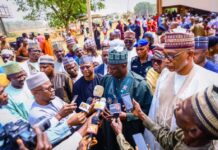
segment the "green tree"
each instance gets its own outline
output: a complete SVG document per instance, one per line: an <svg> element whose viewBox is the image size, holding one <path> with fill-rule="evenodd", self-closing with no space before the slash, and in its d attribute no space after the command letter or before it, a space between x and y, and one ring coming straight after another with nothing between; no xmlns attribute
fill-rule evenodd
<svg viewBox="0 0 218 150"><path fill-rule="evenodd" d="M86 0L14 0L18 6L18 11L19 11L27 12L27 14L24 18L24 19L33 20L44 19L48 21L50 26L55 27L65 27L66 30L68 30L69 23L76 20L77 19L82 15L86 14L87 9L86 8ZM99 0L96 2L94 1L92 8L95 9L103 9L104 7L104 0Z"/></svg>
<svg viewBox="0 0 218 150"><path fill-rule="evenodd" d="M146 16L150 15L154 15L156 11L156 5L154 4L152 4L148 2L140 2L136 4L134 8L134 11L135 15L141 16L145 15Z"/></svg>

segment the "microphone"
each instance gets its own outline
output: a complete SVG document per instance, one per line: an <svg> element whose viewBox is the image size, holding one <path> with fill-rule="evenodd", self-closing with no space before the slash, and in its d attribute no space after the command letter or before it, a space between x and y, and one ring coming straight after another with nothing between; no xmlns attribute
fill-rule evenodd
<svg viewBox="0 0 218 150"><path fill-rule="evenodd" d="M97 115L95 115L99 118L101 112L105 109L106 105L106 100L103 96L100 100L101 101L97 101L94 106L94 109L97 110Z"/></svg>
<svg viewBox="0 0 218 150"><path fill-rule="evenodd" d="M98 131L98 120L99 120L97 116L93 116L92 121L91 119L91 123L87 130L87 132L89 135L89 139L91 139L92 141L93 137L93 136L97 135ZM90 150L91 144L92 143L91 141L88 145L88 148L86 149ZM97 144L97 140L96 143L94 144Z"/></svg>
<svg viewBox="0 0 218 150"><path fill-rule="evenodd" d="M92 97L89 97L86 102L87 103L83 102L80 104L79 109L86 113L90 113L89 112L91 106L90 105L92 102Z"/></svg>
<svg viewBox="0 0 218 150"><path fill-rule="evenodd" d="M103 95L104 91L104 87L100 85L96 85L94 88L93 93L94 98L99 100Z"/></svg>

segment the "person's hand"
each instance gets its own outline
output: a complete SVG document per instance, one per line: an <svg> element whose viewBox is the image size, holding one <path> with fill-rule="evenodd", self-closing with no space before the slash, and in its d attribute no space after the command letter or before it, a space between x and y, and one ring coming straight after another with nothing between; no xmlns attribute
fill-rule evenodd
<svg viewBox="0 0 218 150"><path fill-rule="evenodd" d="M47 136L45 132L44 134L38 127L34 127L34 130L36 134L37 140L36 146L35 150L51 150L52 148L51 144L50 144ZM18 139L17 142L18 145L20 150L28 150L28 148L26 147L21 139Z"/></svg>
<svg viewBox="0 0 218 150"><path fill-rule="evenodd" d="M57 114L56 117L59 121L60 120L65 117L72 113L76 108L77 108L76 103L72 103L74 104L65 104Z"/></svg>
<svg viewBox="0 0 218 150"><path fill-rule="evenodd" d="M96 110L95 111L94 106L97 100L94 98L93 97L92 103L91 103L89 111L89 115L93 114Z"/></svg>
<svg viewBox="0 0 218 150"><path fill-rule="evenodd" d="M141 108L138 102L133 99L133 106L134 108L132 112L134 116L138 117L138 118L142 119L145 114L144 113L141 109Z"/></svg>
<svg viewBox="0 0 218 150"><path fill-rule="evenodd" d="M128 115L124 112L121 112L119 115L120 120L124 121L125 119L126 121L127 116Z"/></svg>
<svg viewBox="0 0 218 150"><path fill-rule="evenodd" d="M89 146L91 147L97 144L97 140L95 138L91 139L89 136L85 136L80 142L79 146L77 150L87 150Z"/></svg>
<svg viewBox="0 0 218 150"><path fill-rule="evenodd" d="M112 117L112 115L111 115L109 110L106 108L105 108L103 112L102 111L101 115L105 120L110 121L111 121Z"/></svg>
<svg viewBox="0 0 218 150"><path fill-rule="evenodd" d="M86 117L86 113L80 112L82 113L77 113L71 116L71 118L69 118L67 122L69 126L73 126L80 125L85 123L87 119Z"/></svg>
<svg viewBox="0 0 218 150"><path fill-rule="evenodd" d="M112 127L116 135L120 134L121 132L122 134L122 124L120 119L118 117L117 119L113 118L111 123L111 127ZM116 121L117 121L117 122L116 123Z"/></svg>

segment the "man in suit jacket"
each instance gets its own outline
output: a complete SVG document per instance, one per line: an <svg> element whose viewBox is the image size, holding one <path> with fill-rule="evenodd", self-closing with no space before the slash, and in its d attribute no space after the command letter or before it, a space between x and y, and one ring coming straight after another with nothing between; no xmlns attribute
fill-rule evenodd
<svg viewBox="0 0 218 150"><path fill-rule="evenodd" d="M107 65L108 59L108 55L109 43L105 42L103 42L102 45L102 58L103 64L101 64L95 68L95 72L96 74L100 74L104 76L105 75L108 73Z"/></svg>

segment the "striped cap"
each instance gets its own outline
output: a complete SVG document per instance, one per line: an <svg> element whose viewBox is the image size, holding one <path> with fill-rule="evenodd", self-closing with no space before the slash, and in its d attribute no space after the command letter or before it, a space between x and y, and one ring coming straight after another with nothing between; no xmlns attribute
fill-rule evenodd
<svg viewBox="0 0 218 150"><path fill-rule="evenodd" d="M96 46L96 44L94 40L89 38L90 39L87 39L84 43L84 48L86 49L95 48Z"/></svg>
<svg viewBox="0 0 218 150"><path fill-rule="evenodd" d="M209 41L208 37L198 36L199 37L195 37L195 49L200 49L207 50L208 48L208 41Z"/></svg>
<svg viewBox="0 0 218 150"><path fill-rule="evenodd" d="M194 34L190 33L166 33L165 36L165 49L179 49L194 48L195 46L194 38Z"/></svg>
<svg viewBox="0 0 218 150"><path fill-rule="evenodd" d="M91 56L85 55L81 57L79 63L81 65L88 63L93 63L93 57Z"/></svg>
<svg viewBox="0 0 218 150"><path fill-rule="evenodd" d="M14 53L13 50L8 49L4 49L1 51L1 55L12 55L13 57Z"/></svg>
<svg viewBox="0 0 218 150"><path fill-rule="evenodd" d="M124 38L127 39L134 39L135 37L135 32L134 32L130 30L126 31L124 34Z"/></svg>
<svg viewBox="0 0 218 150"><path fill-rule="evenodd" d="M165 59L165 55L164 55L163 51L158 50L154 50L154 52L153 59L160 60L164 60Z"/></svg>
<svg viewBox="0 0 218 150"><path fill-rule="evenodd" d="M66 39L66 44L68 45L72 45L76 44L75 40L71 37L70 37Z"/></svg>
<svg viewBox="0 0 218 150"><path fill-rule="evenodd" d="M40 49L39 43L35 42L29 42L28 45L28 49L41 50L41 47Z"/></svg>
<svg viewBox="0 0 218 150"><path fill-rule="evenodd" d="M63 60L63 65L65 66L69 64L76 63L77 64L75 60L71 57L65 57Z"/></svg>
<svg viewBox="0 0 218 150"><path fill-rule="evenodd" d="M39 60L39 64L54 64L54 58L52 56L46 55L44 55L40 57Z"/></svg>
<svg viewBox="0 0 218 150"><path fill-rule="evenodd" d="M53 51L58 50L63 50L63 46L62 46L61 42L56 42L52 43L52 45Z"/></svg>
<svg viewBox="0 0 218 150"><path fill-rule="evenodd" d="M202 127L212 135L217 138L218 138L218 87L214 86L211 86L207 88L202 92L199 92L199 93L193 96L191 101L194 112L196 116Z"/></svg>

